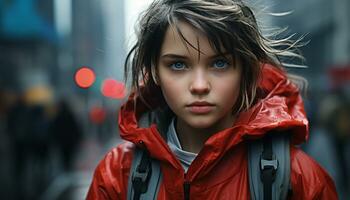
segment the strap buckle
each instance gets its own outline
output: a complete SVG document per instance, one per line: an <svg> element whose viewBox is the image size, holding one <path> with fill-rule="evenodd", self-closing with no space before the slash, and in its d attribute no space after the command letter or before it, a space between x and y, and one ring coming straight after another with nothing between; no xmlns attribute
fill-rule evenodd
<svg viewBox="0 0 350 200"><path fill-rule="evenodd" d="M141 170L138 168L133 174L133 181L137 179L142 182L145 183L147 180L150 174L150 167L146 167L146 168Z"/></svg>
<svg viewBox="0 0 350 200"><path fill-rule="evenodd" d="M148 182L150 178L152 172L150 162L149 165L147 167L143 167L139 166L137 168L133 173L132 176L132 183L136 193L145 193L147 190L148 186Z"/></svg>
<svg viewBox="0 0 350 200"><path fill-rule="evenodd" d="M261 170L269 169L273 168L271 169L275 169L273 170L276 171L278 167L278 160L274 158L275 159L269 160L267 160L261 157L260 160L260 164Z"/></svg>
<svg viewBox="0 0 350 200"><path fill-rule="evenodd" d="M263 159L261 156L260 161L260 167L262 172L260 177L264 184L270 183L271 184L275 179L278 166L278 161L274 156L274 159L270 160Z"/></svg>

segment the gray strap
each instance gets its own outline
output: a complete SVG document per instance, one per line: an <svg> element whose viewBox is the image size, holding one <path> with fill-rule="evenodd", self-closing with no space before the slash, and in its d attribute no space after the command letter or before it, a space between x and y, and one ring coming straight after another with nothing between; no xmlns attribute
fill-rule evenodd
<svg viewBox="0 0 350 200"><path fill-rule="evenodd" d="M276 133L272 135L272 150L278 162L278 166L276 174L275 180L272 185L272 200L285 200L287 197L289 187L290 179L290 149L289 144L290 140L289 138L289 134L281 133ZM264 195L263 192L263 184L261 180L261 156L263 149L263 140L262 139L256 140L249 141L248 150L248 166L249 182L251 198L253 200L263 200Z"/></svg>
<svg viewBox="0 0 350 200"><path fill-rule="evenodd" d="M161 133L167 133L163 129L167 128L169 122L165 121L172 118L167 116L172 113L169 113L169 109L165 110L159 110L143 114L138 121L139 127L149 127L151 123L157 123ZM159 163L157 160L151 159L152 173L148 185L147 191L140 196L140 199L143 200L143 199L148 200L156 199L159 190L160 184L162 177L162 175ZM132 164L130 171L128 182L128 186L127 197L128 200L134 200L134 193L132 183L133 173L135 173L138 165L141 163L142 155L145 150L140 149L136 147L134 153ZM166 141L166 136L162 135L165 139Z"/></svg>
<svg viewBox="0 0 350 200"><path fill-rule="evenodd" d="M153 200L157 199L157 196L159 189L162 176L160 168L159 162L151 158L152 175L150 178L147 191L140 196L140 200ZM140 164L142 156L144 150L138 149L140 148L135 148L134 155L128 181L128 185L127 198L129 200L133 200L134 198L134 193L132 185L132 181L133 173L137 171L136 170L137 166Z"/></svg>

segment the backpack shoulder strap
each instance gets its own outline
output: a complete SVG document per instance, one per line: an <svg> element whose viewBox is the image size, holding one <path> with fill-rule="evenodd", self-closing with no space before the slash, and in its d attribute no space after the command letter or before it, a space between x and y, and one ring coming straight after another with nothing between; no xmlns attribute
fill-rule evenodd
<svg viewBox="0 0 350 200"><path fill-rule="evenodd" d="M136 146L134 152L132 163L130 170L128 182L127 200L144 200L142 199L151 200L156 199L159 189L160 184L162 177L159 161L151 158L147 149L142 149ZM161 109L146 113L140 117L139 122L139 127L149 127L151 123L156 123L161 129L160 133L165 133L167 121L171 119L171 113L169 108L163 110ZM161 136L166 140L166 134Z"/></svg>
<svg viewBox="0 0 350 200"><path fill-rule="evenodd" d="M288 194L290 183L290 139L289 134L279 132L281 133L270 133L263 138L258 140L249 141L248 150L248 166L249 182L251 198L254 200L275 200L286 199Z"/></svg>
<svg viewBox="0 0 350 200"><path fill-rule="evenodd" d="M157 195L159 190L159 186L161 178L161 172L160 167L158 162L150 157L147 150L136 147L134 153L132 164L130 171L128 183L128 187L127 200L150 200L157 199Z"/></svg>

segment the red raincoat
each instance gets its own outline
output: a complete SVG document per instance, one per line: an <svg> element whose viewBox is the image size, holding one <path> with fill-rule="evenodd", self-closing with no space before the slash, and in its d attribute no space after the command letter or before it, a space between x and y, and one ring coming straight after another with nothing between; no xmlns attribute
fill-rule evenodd
<svg viewBox="0 0 350 200"><path fill-rule="evenodd" d="M308 138L308 122L306 118L301 97L297 89L286 77L285 73L274 67L264 64L262 73L263 75L259 85L264 94L251 109L240 114L233 127L224 130L215 134L208 139L202 149L185 174L183 168L158 131L156 123L146 128L140 128L137 121L143 112L147 112L146 107L141 105L139 101L134 99L134 95L130 96L129 100L122 106L119 115L119 127L121 131L121 137L127 141L111 150L98 165L94 174L93 180L88 193L87 199L116 199L125 200L127 195L128 180L135 144L143 144L148 150L152 157L160 161L163 177L158 196L158 200L180 200L184 199L183 183L187 182L191 184L190 200L217 199L223 200L234 199L250 199L248 176L246 140L260 137L270 130L291 130L292 135L291 156L291 181L293 192L291 199L300 200L322 199L329 200L338 199L333 181L328 175L318 164L295 145L302 143ZM133 109L136 100L138 105L137 110Z"/></svg>

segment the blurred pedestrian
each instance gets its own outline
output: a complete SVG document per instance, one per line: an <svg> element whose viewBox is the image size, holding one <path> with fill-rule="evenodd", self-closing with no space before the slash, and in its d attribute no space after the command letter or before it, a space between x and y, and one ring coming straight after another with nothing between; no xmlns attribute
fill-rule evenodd
<svg viewBox="0 0 350 200"><path fill-rule="evenodd" d="M350 178L349 174L350 166L350 104L346 97L342 95L331 93L333 94L326 94L320 104L317 113L318 118L315 122L314 127L311 131L309 142L305 146L305 151L318 161L321 165L323 167L328 171L335 182L340 199L346 199L350 194L349 182Z"/></svg>
<svg viewBox="0 0 350 200"><path fill-rule="evenodd" d="M82 131L80 126L71 108L66 100L60 100L57 105L57 111L50 128L50 131L53 136L53 144L57 147L60 154L62 158L63 168L64 166L64 171L68 172L68 171L72 170L74 160L82 138Z"/></svg>

